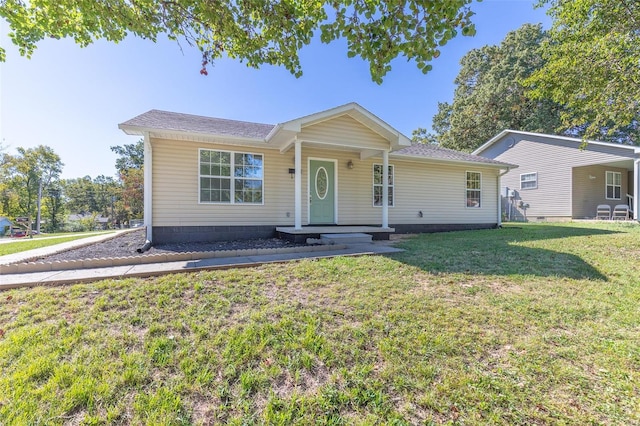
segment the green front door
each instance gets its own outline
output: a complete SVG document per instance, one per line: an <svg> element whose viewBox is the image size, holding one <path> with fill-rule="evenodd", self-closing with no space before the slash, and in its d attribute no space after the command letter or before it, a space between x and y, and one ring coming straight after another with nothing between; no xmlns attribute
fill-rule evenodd
<svg viewBox="0 0 640 426"><path fill-rule="evenodd" d="M310 215L310 224L314 225L321 224L335 224L335 164L330 161L310 160L310 173L309 177L310 187L310 203L309 207Z"/></svg>

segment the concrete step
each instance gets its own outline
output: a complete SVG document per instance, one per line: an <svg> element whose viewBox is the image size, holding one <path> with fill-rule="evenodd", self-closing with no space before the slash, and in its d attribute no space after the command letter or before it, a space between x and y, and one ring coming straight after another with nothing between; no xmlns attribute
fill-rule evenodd
<svg viewBox="0 0 640 426"><path fill-rule="evenodd" d="M372 235L363 233L343 233L341 234L320 234L320 238L324 244L347 244L368 243L372 243Z"/></svg>

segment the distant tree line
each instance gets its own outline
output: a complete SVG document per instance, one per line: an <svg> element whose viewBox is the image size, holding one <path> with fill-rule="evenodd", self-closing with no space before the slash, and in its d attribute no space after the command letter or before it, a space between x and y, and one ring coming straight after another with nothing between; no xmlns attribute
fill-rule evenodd
<svg viewBox="0 0 640 426"><path fill-rule="evenodd" d="M33 229L49 232L90 230L97 227L96 218L105 218L101 226L112 228L127 225L133 219L143 218L143 140L133 144L110 147L118 156L116 162L117 178L101 175L94 178L90 176L71 179L61 179L60 175L64 165L59 157L50 146L41 145L34 148L17 148L14 155L7 153L5 148L0 147L0 216L5 216L13 220L18 217L30 217L33 222Z"/></svg>

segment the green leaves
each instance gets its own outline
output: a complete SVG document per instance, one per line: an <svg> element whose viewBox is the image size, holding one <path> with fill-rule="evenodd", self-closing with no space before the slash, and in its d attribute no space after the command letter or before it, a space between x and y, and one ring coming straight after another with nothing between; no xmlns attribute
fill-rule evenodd
<svg viewBox="0 0 640 426"><path fill-rule="evenodd" d="M455 80L456 86L453 103L439 103L438 112L433 118L433 127L435 134L426 134L426 140L430 142L434 139L445 147L466 151L471 151L498 133L506 128L537 132L556 133L561 125L560 118L560 107L547 98L536 100L529 99L523 81L542 65L540 47L541 42L547 38L540 25L526 24L517 30L508 34L499 46L487 46L469 51L461 60L461 69ZM415 140L424 140L426 132L422 131Z"/></svg>
<svg viewBox="0 0 640 426"><path fill-rule="evenodd" d="M10 216L36 216L36 208L38 189L41 181L45 189L51 184L57 181L62 171L63 164L59 156L49 146L41 145L31 148L17 147L18 155L5 154L3 162L0 166L0 174L3 178L2 199L4 213Z"/></svg>
<svg viewBox="0 0 640 426"><path fill-rule="evenodd" d="M544 45L543 53L547 63L527 81L535 98L547 97L568 107L562 117L564 126L584 125L586 137L636 144L640 144L640 131L638 127L640 116L640 3L632 0L578 0L574 1L554 0L544 2L551 3L549 13L554 20L549 39Z"/></svg>
<svg viewBox="0 0 640 426"><path fill-rule="evenodd" d="M358 56L370 63L371 78L379 84L390 69L391 60L401 55L416 62L425 73L432 69L423 65L439 55L438 46L443 46L460 32L466 36L473 36L476 30L471 20L473 14L468 5L474 0L441 0L425 2L420 0L385 1L379 0L244 0L235 2L179 0L138 0L134 2L122 0L103 2L84 0L39 0L26 3L20 0L0 0L0 15L9 23L11 40L24 56L31 57L39 42L46 38L72 38L83 47L101 38L118 43L130 34L154 41L162 34L173 40L183 40L202 51L205 75L207 64L224 55L246 62L247 66L256 67L266 64L283 66L297 77L302 74L298 53L301 48L310 43L317 29L320 33L320 40L325 43L341 38L347 39L347 57ZM0 48L0 60L5 60L5 51Z"/></svg>

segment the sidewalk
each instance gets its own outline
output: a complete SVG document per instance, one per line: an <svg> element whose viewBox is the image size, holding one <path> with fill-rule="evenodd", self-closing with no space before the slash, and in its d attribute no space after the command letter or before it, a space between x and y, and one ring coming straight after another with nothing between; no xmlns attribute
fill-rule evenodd
<svg viewBox="0 0 640 426"><path fill-rule="evenodd" d="M68 234L59 235L51 236L37 236L36 238L32 239L28 237L16 238L4 237L0 238L0 244L4 244L19 243L24 241L43 240L59 239L66 238L72 235L79 236L87 235L88 236L92 235L105 234L105 232L101 231L97 231L95 232L88 232ZM112 236L114 232L107 232L107 234ZM129 229L125 230L129 232ZM41 235L47 235L46 233Z"/></svg>
<svg viewBox="0 0 640 426"><path fill-rule="evenodd" d="M393 253L403 251L388 245L383 242L364 243L338 247L326 246L326 250L310 252L282 253L218 258L211 258L196 260L115 266L101 268L79 269L0 275L0 290L22 287L87 282L99 280L132 277L147 277L180 272L193 272L201 270L222 269L241 267L249 267L263 264L284 262L312 258L325 258L339 256L350 256Z"/></svg>

